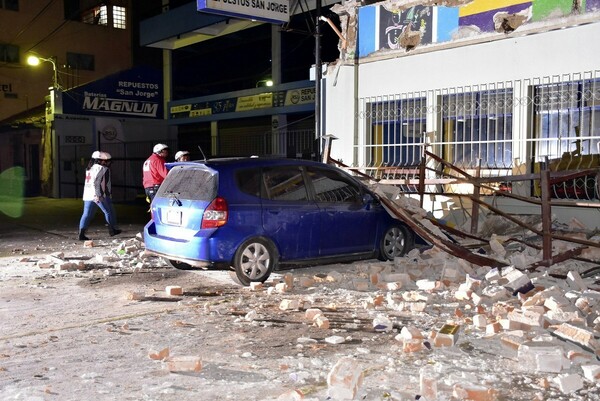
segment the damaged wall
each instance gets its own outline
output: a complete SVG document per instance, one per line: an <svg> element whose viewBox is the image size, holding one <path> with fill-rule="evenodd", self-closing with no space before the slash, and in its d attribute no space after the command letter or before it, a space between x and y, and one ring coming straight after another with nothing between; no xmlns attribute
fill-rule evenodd
<svg viewBox="0 0 600 401"><path fill-rule="evenodd" d="M556 19L567 16L598 12L600 8L600 0L535 0L531 1L515 0L455 0L441 1L389 0L362 7L362 3L352 0L333 7L332 11L340 15L342 34L348 41L347 51L340 51L341 60L352 60L356 52L360 58L376 52L390 50L402 50L409 51L419 46L447 42L494 32L503 34L515 31L523 24ZM358 40L349 40L358 36Z"/></svg>

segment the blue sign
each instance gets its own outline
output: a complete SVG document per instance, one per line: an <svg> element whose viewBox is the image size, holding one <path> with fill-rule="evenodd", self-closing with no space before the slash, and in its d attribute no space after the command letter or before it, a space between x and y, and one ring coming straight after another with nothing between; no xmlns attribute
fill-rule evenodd
<svg viewBox="0 0 600 401"><path fill-rule="evenodd" d="M197 0L197 10L203 12L211 13L235 17L245 19L255 20L273 23L285 23L289 21L290 11L289 0Z"/></svg>
<svg viewBox="0 0 600 401"><path fill-rule="evenodd" d="M162 73L158 70L146 67L139 67L117 73L85 85L63 92L63 114L69 114L152 118L163 118L163 100Z"/></svg>

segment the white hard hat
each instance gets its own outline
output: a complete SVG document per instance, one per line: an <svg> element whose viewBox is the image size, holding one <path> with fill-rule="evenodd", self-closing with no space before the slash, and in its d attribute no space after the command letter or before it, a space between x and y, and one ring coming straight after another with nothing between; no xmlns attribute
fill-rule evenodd
<svg viewBox="0 0 600 401"><path fill-rule="evenodd" d="M101 152L99 151L94 151L91 156L92 159L100 159L101 157Z"/></svg>
<svg viewBox="0 0 600 401"><path fill-rule="evenodd" d="M153 153L158 153L165 149L166 149L170 148L165 144L159 143L160 144L156 144L153 148Z"/></svg>
<svg viewBox="0 0 600 401"><path fill-rule="evenodd" d="M98 158L101 160L110 160L112 158L110 154L107 152L99 152L99 154L100 154Z"/></svg>
<svg viewBox="0 0 600 401"><path fill-rule="evenodd" d="M179 160L182 156L187 155L189 155L189 152L187 151L178 151L175 155L175 160Z"/></svg>

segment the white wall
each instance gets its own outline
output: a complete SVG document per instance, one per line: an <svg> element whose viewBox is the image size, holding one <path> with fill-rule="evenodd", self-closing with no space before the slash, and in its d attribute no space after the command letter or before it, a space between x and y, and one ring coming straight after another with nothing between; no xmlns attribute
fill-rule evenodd
<svg viewBox="0 0 600 401"><path fill-rule="evenodd" d="M415 91L449 88L465 85L473 85L543 77L571 73L580 73L600 69L600 53L597 42L600 37L600 21L583 25L539 33L534 33L523 36L518 30L509 35L499 34L490 34L465 41L472 44L456 47L456 43L435 44L419 48L408 54L403 51L395 53L379 54L361 59L358 65L331 66L326 76L325 123L325 132L341 138L333 143L332 158L343 160L347 164L357 163L352 156L356 123L362 123L356 118L355 98L391 95ZM355 70L358 75L355 88Z"/></svg>

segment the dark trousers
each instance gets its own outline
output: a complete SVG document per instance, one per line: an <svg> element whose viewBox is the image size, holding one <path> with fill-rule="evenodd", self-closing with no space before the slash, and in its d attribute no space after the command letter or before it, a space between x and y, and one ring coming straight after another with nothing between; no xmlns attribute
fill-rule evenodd
<svg viewBox="0 0 600 401"><path fill-rule="evenodd" d="M156 185L154 186L145 188L145 192L146 196L148 202L151 203L156 194L157 193L160 186L161 185Z"/></svg>

